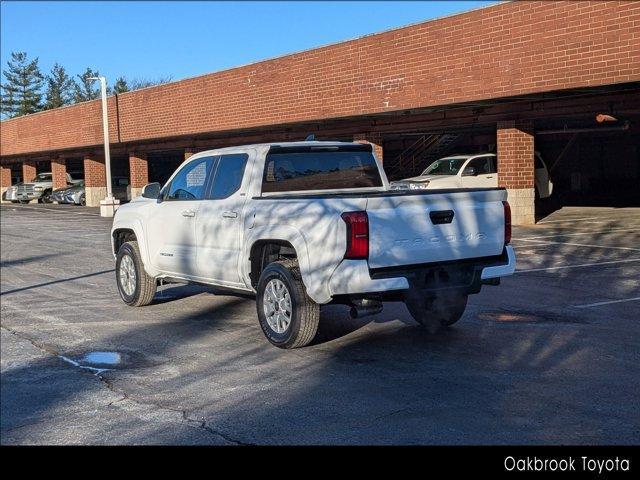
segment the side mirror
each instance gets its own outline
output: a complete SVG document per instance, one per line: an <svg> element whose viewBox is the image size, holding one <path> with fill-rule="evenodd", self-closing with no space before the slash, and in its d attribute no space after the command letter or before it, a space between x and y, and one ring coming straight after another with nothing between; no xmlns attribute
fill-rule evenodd
<svg viewBox="0 0 640 480"><path fill-rule="evenodd" d="M142 190L142 197L152 199L156 199L160 196L161 185L155 181L154 183L150 183L144 186Z"/></svg>
<svg viewBox="0 0 640 480"><path fill-rule="evenodd" d="M470 166L464 169L462 173L462 176L476 176L476 172L474 167L470 167Z"/></svg>

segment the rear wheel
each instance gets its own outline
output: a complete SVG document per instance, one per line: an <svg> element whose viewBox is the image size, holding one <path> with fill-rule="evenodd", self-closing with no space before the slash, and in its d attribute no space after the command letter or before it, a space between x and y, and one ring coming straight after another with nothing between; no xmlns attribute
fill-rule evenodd
<svg viewBox="0 0 640 480"><path fill-rule="evenodd" d="M116 279L119 293L124 302L128 305L133 306L144 306L151 303L156 293L156 280L152 277L148 275L144 269L137 241L130 241L123 244L119 249L116 260Z"/></svg>
<svg viewBox="0 0 640 480"><path fill-rule="evenodd" d="M424 297L414 292L409 292L405 300L406 306L414 319L431 333L435 333L442 327L446 327L454 324L461 318L465 311L468 297L466 294L440 294L433 298Z"/></svg>
<svg viewBox="0 0 640 480"><path fill-rule="evenodd" d="M280 348L296 348L308 345L316 335L319 321L319 305L309 298L302 281L297 260L293 259L286 259L271 263L263 271L258 282L256 302L259 322L264 334L271 343Z"/></svg>
<svg viewBox="0 0 640 480"><path fill-rule="evenodd" d="M80 198L80 203L78 203L82 206L86 206L86 203L85 194L82 194Z"/></svg>

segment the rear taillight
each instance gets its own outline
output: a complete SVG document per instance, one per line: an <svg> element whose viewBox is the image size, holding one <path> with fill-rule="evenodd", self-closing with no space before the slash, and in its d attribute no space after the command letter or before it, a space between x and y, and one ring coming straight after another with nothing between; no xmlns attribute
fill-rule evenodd
<svg viewBox="0 0 640 480"><path fill-rule="evenodd" d="M344 259L367 259L369 252L369 237L368 218L367 213L363 211L357 212L346 212L341 215L346 224L347 230L347 246Z"/></svg>
<svg viewBox="0 0 640 480"><path fill-rule="evenodd" d="M504 215L504 244L506 245L510 244L512 231L511 220L511 211L509 203L507 201L503 201Z"/></svg>

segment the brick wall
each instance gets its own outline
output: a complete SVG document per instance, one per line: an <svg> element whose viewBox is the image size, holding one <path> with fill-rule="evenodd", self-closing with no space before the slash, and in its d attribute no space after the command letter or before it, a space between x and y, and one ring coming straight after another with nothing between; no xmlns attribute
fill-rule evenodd
<svg viewBox="0 0 640 480"><path fill-rule="evenodd" d="M106 169L103 157L93 156L85 156L84 161L84 178L86 187L104 187L107 185L106 178Z"/></svg>
<svg viewBox="0 0 640 480"><path fill-rule="evenodd" d="M534 188L534 132L532 122L514 121L498 122L497 133L497 140L498 172L499 186L513 189Z"/></svg>
<svg viewBox="0 0 640 480"><path fill-rule="evenodd" d="M0 187L7 187L11 186L11 170L10 166L0 166Z"/></svg>
<svg viewBox="0 0 640 480"><path fill-rule="evenodd" d="M146 154L132 152L129 156L129 162L131 186L133 188L143 188L148 182L148 164Z"/></svg>
<svg viewBox="0 0 640 480"><path fill-rule="evenodd" d="M36 165L34 161L25 161L22 165L22 176L24 182L30 182L35 178L36 174Z"/></svg>
<svg viewBox="0 0 640 480"><path fill-rule="evenodd" d="M66 162L64 158L59 157L52 159L51 164L51 168L53 180L53 190L63 188L67 186L66 169Z"/></svg>
<svg viewBox="0 0 640 480"><path fill-rule="evenodd" d="M570 88L603 85L640 80L640 2L627 1L559 2L538 1L534 2L508 2L469 12L220 72L120 95L118 99L119 122L116 122L116 99L109 98L111 142L126 142L338 117L361 115ZM4 156L96 145L102 143L100 105L99 100L1 122L0 154ZM201 68L206 69L206 58Z"/></svg>

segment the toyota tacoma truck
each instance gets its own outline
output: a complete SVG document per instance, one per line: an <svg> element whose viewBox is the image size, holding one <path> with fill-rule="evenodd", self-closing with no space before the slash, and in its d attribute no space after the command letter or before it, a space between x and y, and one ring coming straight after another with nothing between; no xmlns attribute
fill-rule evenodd
<svg viewBox="0 0 640 480"><path fill-rule="evenodd" d="M259 323L267 339L278 348L293 348L308 345L315 336L320 318L320 306L332 303L348 305L354 318L379 312L384 302L403 301L414 319L433 333L456 322L464 313L468 295L478 293L483 285L498 285L500 277L514 273L515 255L510 243L511 230L510 211L504 188L482 188L463 190L391 190L386 175L370 144L309 141L253 145L200 152L184 162L162 188L157 182L144 186L142 196L119 208L114 217L111 235L118 292L125 303L134 307L152 303L158 284L180 282L212 285L218 291L255 296Z"/></svg>

